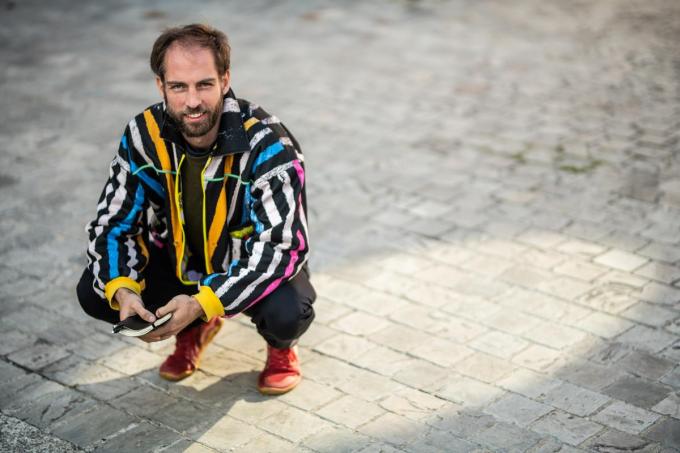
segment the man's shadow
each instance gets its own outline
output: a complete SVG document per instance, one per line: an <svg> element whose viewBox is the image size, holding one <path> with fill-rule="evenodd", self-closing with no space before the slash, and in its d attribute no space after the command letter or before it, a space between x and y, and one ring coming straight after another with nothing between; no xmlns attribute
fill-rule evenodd
<svg viewBox="0 0 680 453"><path fill-rule="evenodd" d="M168 451L183 451L196 442L220 450L242 446L253 440L260 434L253 425L286 407L274 397L259 394L256 388L257 377L263 365L263 361L213 343L204 351L199 368L193 375L181 381L172 382L159 377L158 366L164 359L165 352L174 348L170 340L154 354L146 348L124 341L121 349L94 362L72 355L41 370L40 374L65 386L58 390L39 406L49 406L40 413L50 412L50 406L65 405L67 412L52 424L49 420L33 420L36 425L46 424L54 434L83 448L93 447L100 451L125 451L133 448L137 451L155 451L161 448L170 447ZM29 414L23 409L20 416ZM139 371L129 372L136 367Z"/></svg>

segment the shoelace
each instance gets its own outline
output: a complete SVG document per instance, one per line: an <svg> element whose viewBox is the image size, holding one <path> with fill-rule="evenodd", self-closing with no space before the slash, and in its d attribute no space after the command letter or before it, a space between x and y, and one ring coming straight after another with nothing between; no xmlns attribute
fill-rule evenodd
<svg viewBox="0 0 680 453"><path fill-rule="evenodd" d="M271 368L275 369L286 370L291 369L290 365L294 358L294 354L292 349L276 349L270 347L268 357L267 364L267 368Z"/></svg>

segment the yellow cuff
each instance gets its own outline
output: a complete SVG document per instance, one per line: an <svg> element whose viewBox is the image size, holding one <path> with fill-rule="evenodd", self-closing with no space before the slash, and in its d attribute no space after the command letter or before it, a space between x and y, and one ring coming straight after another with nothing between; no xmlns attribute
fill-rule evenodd
<svg viewBox="0 0 680 453"><path fill-rule="evenodd" d="M193 296L200 304L205 314L202 318L205 321L209 321L217 316L225 316L224 307L220 300L209 286L201 286L198 294Z"/></svg>
<svg viewBox="0 0 680 453"><path fill-rule="evenodd" d="M108 301L111 308L115 310L119 310L119 305L113 298L117 290L121 288L126 288L136 293L141 295L142 287L138 282L128 277L122 276L114 279L105 284L105 295Z"/></svg>

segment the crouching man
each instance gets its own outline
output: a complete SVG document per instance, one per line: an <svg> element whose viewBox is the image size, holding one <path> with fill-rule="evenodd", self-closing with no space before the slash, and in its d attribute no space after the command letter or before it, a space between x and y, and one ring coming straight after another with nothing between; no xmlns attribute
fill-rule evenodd
<svg viewBox="0 0 680 453"><path fill-rule="evenodd" d="M167 30L156 39L149 59L163 101L146 109L127 124L97 207L96 217L89 225L88 265L77 287L78 300L88 315L113 324L135 314L150 322L172 312L170 322L140 338L150 343L176 336L176 349L160 367L160 375L175 382L196 371L202 351L220 329L225 318L242 313L250 317L267 344L267 361L256 385L265 394L281 394L293 389L301 379L296 343L315 317L312 305L316 296L310 282L306 263L309 249L306 219L305 174L303 159L298 142L280 121L255 104L236 98L230 86L230 48L225 34L206 25L194 24Z"/></svg>

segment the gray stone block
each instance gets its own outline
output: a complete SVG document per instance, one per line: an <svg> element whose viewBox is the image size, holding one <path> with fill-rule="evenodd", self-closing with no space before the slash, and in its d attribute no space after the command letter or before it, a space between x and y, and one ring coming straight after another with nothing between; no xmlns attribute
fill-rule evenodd
<svg viewBox="0 0 680 453"><path fill-rule="evenodd" d="M610 396L642 408L650 408L662 400L666 398L671 389L663 385L649 382L630 376L625 376L602 390L603 393Z"/></svg>

